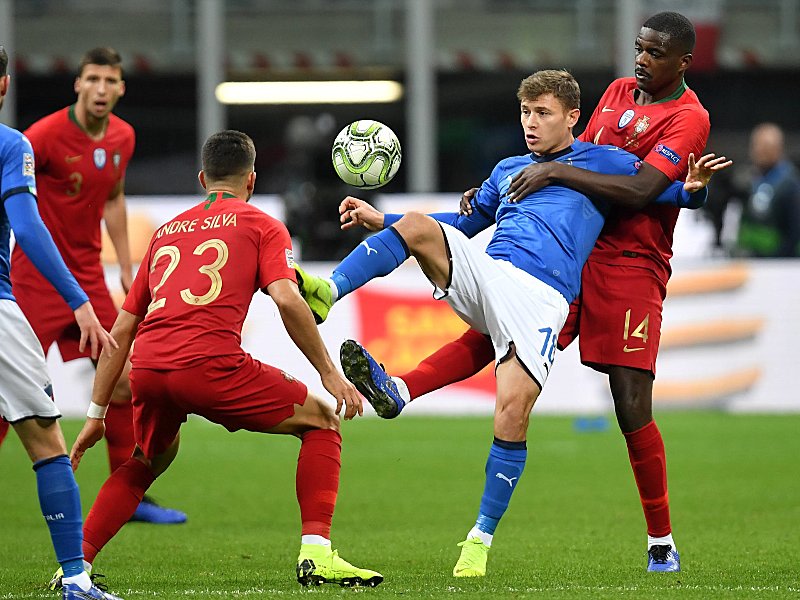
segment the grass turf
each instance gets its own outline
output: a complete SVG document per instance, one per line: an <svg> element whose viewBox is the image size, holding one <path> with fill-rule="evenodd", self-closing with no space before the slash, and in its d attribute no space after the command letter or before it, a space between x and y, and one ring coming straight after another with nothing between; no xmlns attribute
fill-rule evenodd
<svg viewBox="0 0 800 600"><path fill-rule="evenodd" d="M759 598L800 597L800 469L800 416L737 416L719 413L665 413L658 418L668 449L673 526L684 569L681 574L646 574L644 523L623 440L612 421L606 432L577 433L570 418L533 416L526 470L498 532L490 556L488 577L480 580L454 579L450 573L460 550L456 547L474 521L483 485L483 468L491 439L491 420L484 418L401 418L392 422L370 419L345 424L342 481L333 532L335 545L350 562L381 571L387 578L378 589L302 588L294 581L294 563L299 545L299 514L293 489L298 440L240 432L233 435L198 418L184 426L181 452L169 472L151 490L160 501L188 512L190 523L180 526L127 525L97 558L95 570L107 574L110 589L127 599L138 598L345 596L361 593L383 597L430 598ZM42 589L56 565L36 498L35 479L18 440L12 432L0 451L0 514L3 520L0 538L0 598L54 598L56 594ZM107 473L105 448L88 452L78 476L85 513ZM63 422L68 441L74 439L81 422Z"/></svg>

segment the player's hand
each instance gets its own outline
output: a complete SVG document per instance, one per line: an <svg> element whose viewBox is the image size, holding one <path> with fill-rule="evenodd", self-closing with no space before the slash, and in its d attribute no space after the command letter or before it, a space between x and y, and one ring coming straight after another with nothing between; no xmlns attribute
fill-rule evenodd
<svg viewBox="0 0 800 600"><path fill-rule="evenodd" d="M131 287L133 282L133 278L132 271L128 269L121 270L120 279L121 285L124 292L127 295Z"/></svg>
<svg viewBox="0 0 800 600"><path fill-rule="evenodd" d="M341 413L343 407L345 410L344 419L349 420L353 418L357 415L363 416L363 409L362 400L354 385L350 382L338 371L335 369L321 376L323 385L328 392L335 398L337 403L336 412L337 415Z"/></svg>
<svg viewBox="0 0 800 600"><path fill-rule="evenodd" d="M76 471L85 452L96 444L99 440L103 438L105 431L105 424L104 419L87 418L85 423L75 442L72 447L70 454L70 459L73 471Z"/></svg>
<svg viewBox="0 0 800 600"><path fill-rule="evenodd" d="M695 162L694 154L690 153L688 159L688 173L683 187L688 192L693 193L698 191L707 186L710 181L713 174L729 167L733 164L733 160L729 160L724 156L717 157L712 153L704 155Z"/></svg>
<svg viewBox="0 0 800 600"><path fill-rule="evenodd" d="M101 325L96 315L90 302L87 302L75 309L74 314L81 333L79 345L79 350L83 353L88 340L91 350L91 359L96 360L103 349L110 357L113 349L118 349L118 344L114 339Z"/></svg>
<svg viewBox="0 0 800 600"><path fill-rule="evenodd" d="M348 195L341 203L339 208L341 225L342 230L349 229L357 225L361 225L371 231L378 231L383 229L384 218L384 214L366 202L360 199Z"/></svg>
<svg viewBox="0 0 800 600"><path fill-rule="evenodd" d="M553 161L542 163L536 163L529 165L517 173L513 178L505 195L508 197L509 202L515 203L551 183L551 177L558 163Z"/></svg>
<svg viewBox="0 0 800 600"><path fill-rule="evenodd" d="M473 210L472 205L472 201L479 188L471 188L463 193L459 205L459 215L466 216L471 215Z"/></svg>

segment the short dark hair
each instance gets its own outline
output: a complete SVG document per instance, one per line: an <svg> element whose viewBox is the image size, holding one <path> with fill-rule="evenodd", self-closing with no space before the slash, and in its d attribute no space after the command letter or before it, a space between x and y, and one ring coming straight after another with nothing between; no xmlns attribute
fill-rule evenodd
<svg viewBox="0 0 800 600"><path fill-rule="evenodd" d="M87 65L96 65L116 67L120 69L122 75L122 60L120 54L114 49L110 47L96 47L86 52L82 58L79 67L78 75L80 76Z"/></svg>
<svg viewBox="0 0 800 600"><path fill-rule="evenodd" d="M642 26L668 35L670 45L674 45L678 47L682 54L692 53L694 49L696 38L695 30L693 25L690 20L680 13L667 11L659 13L650 17Z"/></svg>
<svg viewBox="0 0 800 600"><path fill-rule="evenodd" d="M580 88L574 77L567 70L541 70L523 79L519 86L517 96L520 102L527 100L534 100L545 94L551 94L568 110L580 108Z"/></svg>
<svg viewBox="0 0 800 600"><path fill-rule="evenodd" d="M226 130L211 135L204 144L202 150L202 167L207 180L217 181L248 174L254 170L255 154L255 148L252 139L244 133L233 130Z"/></svg>
<svg viewBox="0 0 800 600"><path fill-rule="evenodd" d="M4 77L7 74L9 58L7 53L4 47L0 45L0 77Z"/></svg>

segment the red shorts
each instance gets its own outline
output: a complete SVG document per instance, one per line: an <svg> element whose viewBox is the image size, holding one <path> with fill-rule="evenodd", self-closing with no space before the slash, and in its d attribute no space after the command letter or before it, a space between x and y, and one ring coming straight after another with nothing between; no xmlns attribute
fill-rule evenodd
<svg viewBox="0 0 800 600"><path fill-rule="evenodd" d="M578 335L581 362L600 371L604 371L606 366L622 366L646 370L655 375L666 286L653 272L645 268L587 262L582 272L581 293L571 305L568 317L558 339L558 348L565 349Z"/></svg>
<svg viewBox="0 0 800 600"><path fill-rule="evenodd" d="M189 368L173 370L158 370L133 367L130 376L131 383L135 441L149 459L162 453L169 447L189 414L197 414L232 431L241 429L265 433L294 414L294 405L303 405L308 394L306 385L276 368L259 362L246 353L238 355L219 357Z"/></svg>
<svg viewBox="0 0 800 600"><path fill-rule="evenodd" d="M51 289L44 291L17 284L13 288L13 293L19 305L33 329L46 354L53 342L56 342L64 362L91 357L91 349L88 344L84 352L79 352L80 330L75 320L75 315L60 295ZM118 316L118 311L104 283L90 288L82 286L88 296L100 323L109 332Z"/></svg>

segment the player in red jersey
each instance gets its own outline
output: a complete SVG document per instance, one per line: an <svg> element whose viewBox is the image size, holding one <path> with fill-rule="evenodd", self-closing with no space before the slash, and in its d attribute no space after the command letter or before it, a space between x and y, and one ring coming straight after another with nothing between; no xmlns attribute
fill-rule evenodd
<svg viewBox="0 0 800 600"><path fill-rule="evenodd" d="M650 205L638 212L620 210L610 215L582 272L582 288L558 340L562 350L580 334L581 362L608 374L618 422L625 438L648 527L648 571L680 571L679 557L671 534L664 443L652 415L652 390L661 325L662 305L670 272L672 237L679 209L668 206ZM548 183L559 183L591 195L610 198L627 196L652 200L672 182L686 176L688 154L701 155L710 130L709 116L683 78L691 63L695 34L692 23L678 13L664 11L646 20L635 41L635 77L620 79L609 85L580 139L601 144L613 144L644 159L639 173L633 177L600 175L551 161L526 167L511 183L509 198L522 198ZM397 408L382 416L395 417L406 403L419 396L475 374L495 358L490 340L472 329L461 338L441 348L412 371L393 378L397 388L377 390ZM462 209L469 212L472 189L465 194Z"/></svg>
<svg viewBox="0 0 800 600"><path fill-rule="evenodd" d="M37 162L37 185L39 192L39 211L67 265L91 300L101 323L110 330L118 314L105 282L105 274L100 260L101 244L101 221L105 221L106 227L118 257L123 290L127 293L133 280L127 233L127 219L124 186L125 171L134 149L134 129L111 112L125 91L120 55L111 48L96 48L85 53L74 85L77 96L76 103L41 119L25 131L34 149ZM71 312L53 287L43 278L20 248L15 248L12 255L11 279L15 296L46 353L53 343L57 343L64 362L89 356L78 348L79 332ZM130 457L134 447L129 385L127 374L119 380L109 412L106 437L111 471L115 469ZM147 499L136 514L136 519L156 523L182 523L187 519L184 513L159 506Z"/></svg>
<svg viewBox="0 0 800 600"><path fill-rule="evenodd" d="M99 361L92 398L93 406L107 407L115 383L124 367L126 354L136 336L131 373L136 453L104 483L84 525L84 552L89 563L127 520L154 479L166 470L178 451L180 426L192 412L234 431L244 429L257 432L294 435L302 440L297 469L297 494L302 520L302 539L296 572L300 584L325 583L375 586L383 580L379 573L350 565L330 549L330 529L339 483L341 440L337 415L345 405L345 420L362 413L361 399L355 389L336 369L327 352L310 311L297 289L290 237L284 225L246 202L253 192L255 150L249 137L233 130L212 135L203 146L200 181L209 195L199 204L164 224L153 236L146 256L112 330L120 349ZM255 360L241 348L241 329L254 293L261 289L274 300L289 334L320 375L324 386L337 400L336 414L325 400L308 392L306 386L283 371ZM85 451L103 436L103 420L89 417L71 452L75 469Z"/></svg>

